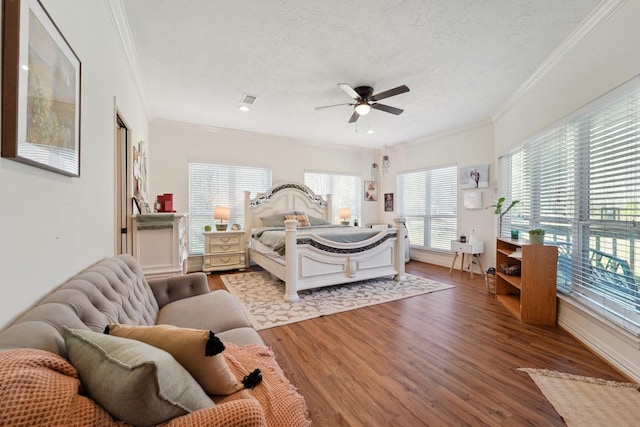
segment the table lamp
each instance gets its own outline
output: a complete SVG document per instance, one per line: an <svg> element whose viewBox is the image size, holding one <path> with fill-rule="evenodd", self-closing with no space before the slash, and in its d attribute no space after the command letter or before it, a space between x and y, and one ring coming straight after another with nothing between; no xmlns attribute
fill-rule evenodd
<svg viewBox="0 0 640 427"><path fill-rule="evenodd" d="M223 221L228 221L230 217L230 208L222 206L216 206L214 212L214 220L219 220L220 222L216 224L216 231L226 231L228 223Z"/></svg>
<svg viewBox="0 0 640 427"><path fill-rule="evenodd" d="M349 225L350 216L351 216L350 208L342 208L339 210L339 214L341 221L341 225Z"/></svg>

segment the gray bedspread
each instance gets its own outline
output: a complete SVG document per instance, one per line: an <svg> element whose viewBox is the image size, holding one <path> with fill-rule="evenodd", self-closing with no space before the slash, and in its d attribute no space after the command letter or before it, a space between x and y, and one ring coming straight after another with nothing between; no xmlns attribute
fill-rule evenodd
<svg viewBox="0 0 640 427"><path fill-rule="evenodd" d="M324 225L320 226L305 227L297 229L298 235L302 233L315 235L330 241L342 243L350 243L362 241L372 237L384 231L385 230L345 226ZM285 251L285 227L261 227L253 230L252 236L282 256Z"/></svg>

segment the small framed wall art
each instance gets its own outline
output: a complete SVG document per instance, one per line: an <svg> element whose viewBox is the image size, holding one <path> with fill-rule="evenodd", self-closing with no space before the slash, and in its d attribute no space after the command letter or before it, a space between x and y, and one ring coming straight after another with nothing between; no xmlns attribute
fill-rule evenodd
<svg viewBox="0 0 640 427"><path fill-rule="evenodd" d="M470 191L464 193L464 207L467 209L482 209L482 191Z"/></svg>
<svg viewBox="0 0 640 427"><path fill-rule="evenodd" d="M385 193L384 196L384 211L387 212L393 212L394 208L394 194L392 193Z"/></svg>
<svg viewBox="0 0 640 427"><path fill-rule="evenodd" d="M378 199L378 194L377 181L364 181L364 200L367 201L377 201Z"/></svg>
<svg viewBox="0 0 640 427"><path fill-rule="evenodd" d="M3 31L2 106L2 157L7 158L69 176L76 177L80 176L80 136L81 62L50 16L39 1L35 0L4 1Z"/></svg>
<svg viewBox="0 0 640 427"><path fill-rule="evenodd" d="M488 188L489 182L489 164L479 165L463 167L459 168L459 183L461 189Z"/></svg>

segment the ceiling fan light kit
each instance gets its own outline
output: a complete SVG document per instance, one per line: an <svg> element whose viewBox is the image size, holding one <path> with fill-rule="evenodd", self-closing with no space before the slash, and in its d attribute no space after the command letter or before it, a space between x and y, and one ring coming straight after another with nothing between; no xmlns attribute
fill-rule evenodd
<svg viewBox="0 0 640 427"><path fill-rule="evenodd" d="M365 101L361 101L356 104L355 109L355 110L360 116L365 115L369 113L371 109L371 106Z"/></svg>
<svg viewBox="0 0 640 427"><path fill-rule="evenodd" d="M355 106L354 111L348 122L355 123L361 115L365 115L369 113L372 108L377 110L382 111L396 115L400 115L404 110L376 102L378 101L393 96L409 92L409 88L405 85L400 86L374 95L373 93L374 89L369 86L359 86L353 89L349 84L341 83L337 85L355 101L355 103L350 103L331 105L320 107L316 107L317 110L346 105Z"/></svg>

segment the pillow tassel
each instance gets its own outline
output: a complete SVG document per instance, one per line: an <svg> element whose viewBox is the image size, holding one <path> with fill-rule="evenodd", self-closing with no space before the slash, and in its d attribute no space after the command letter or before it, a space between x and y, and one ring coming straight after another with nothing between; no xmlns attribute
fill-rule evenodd
<svg viewBox="0 0 640 427"><path fill-rule="evenodd" d="M214 356L224 351L225 347L222 341L217 337L215 335L212 331L209 331L209 338L206 344L205 351L205 356L207 357Z"/></svg>
<svg viewBox="0 0 640 427"><path fill-rule="evenodd" d="M255 369L254 371L247 375L242 379L242 383L245 389L252 389L256 386L261 382L263 378L260 369Z"/></svg>

